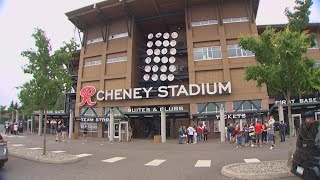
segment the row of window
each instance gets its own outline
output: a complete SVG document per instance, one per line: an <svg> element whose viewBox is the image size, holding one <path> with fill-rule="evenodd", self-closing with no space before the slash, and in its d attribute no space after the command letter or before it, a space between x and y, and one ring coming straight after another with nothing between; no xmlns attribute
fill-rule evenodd
<svg viewBox="0 0 320 180"><path fill-rule="evenodd" d="M84 63L84 67L95 66L96 65L100 65L101 64L101 60L96 60L98 61L92 61L86 62Z"/></svg>
<svg viewBox="0 0 320 180"><path fill-rule="evenodd" d="M221 51L221 46L210 46L212 47L208 47L194 48L194 60L197 61L215 59L220 59L222 58ZM229 58L244 57L249 57L254 56L254 53L248 50L246 50L242 49L239 45L228 45L227 48L228 56Z"/></svg>
<svg viewBox="0 0 320 180"><path fill-rule="evenodd" d="M246 100L242 101L233 101L233 111L249 111L261 109L261 100ZM225 102L211 102L206 105L206 103L203 103L197 104L197 108L198 112L207 113L218 113L220 110L221 106L223 106L225 111L226 111ZM80 111L81 116L96 116L98 113L98 108L91 108L85 109L87 108L81 108ZM122 112L125 112L125 107L117 107L119 108L114 108L114 113L115 117L120 116L121 116ZM110 117L110 108L105 106L104 110L104 114L108 114L107 117Z"/></svg>
<svg viewBox="0 0 320 180"><path fill-rule="evenodd" d="M210 19L212 20L197 21L191 22L192 27L201 26L211 25L218 24L218 21L216 20ZM244 22L248 22L249 20L249 18L247 17L242 17L238 18L229 18L223 19L223 23L231 23Z"/></svg>
<svg viewBox="0 0 320 180"><path fill-rule="evenodd" d="M126 33L122 33L111 35L109 36L108 40L117 39L121 38L128 37L128 32L124 32ZM104 40L102 39L104 38L100 37L98 38L87 40L87 44L91 44L101 42Z"/></svg>
<svg viewBox="0 0 320 180"><path fill-rule="evenodd" d="M127 56L121 56L123 57L108 58L106 62L109 63L114 63L118 62L127 61ZM86 62L84 63L84 67L94 66L97 65L101 65L101 60L96 60L98 61L92 61Z"/></svg>
<svg viewBox="0 0 320 180"><path fill-rule="evenodd" d="M249 101L234 101L233 104L233 111L251 111L261 109L261 100L251 100L251 102ZM220 110L221 104L224 108L224 111L226 111L225 104L225 102L214 102L216 103L210 102L206 107L206 103L203 103L197 104L197 109L199 114L199 112L206 113L216 113L220 112Z"/></svg>

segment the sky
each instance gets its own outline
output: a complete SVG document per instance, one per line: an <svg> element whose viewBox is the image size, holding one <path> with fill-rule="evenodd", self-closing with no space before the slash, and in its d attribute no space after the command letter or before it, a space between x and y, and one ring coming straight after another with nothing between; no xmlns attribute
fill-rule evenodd
<svg viewBox="0 0 320 180"><path fill-rule="evenodd" d="M16 87L20 86L31 78L30 76L23 73L22 68L27 62L27 59L21 57L20 53L23 51L34 47L34 41L31 36L34 31L34 28L38 27L44 30L54 50L60 47L64 41L67 41L74 37L78 36L72 23L66 18L65 13L97 2L101 2L103 0L56 0L52 1L46 0L29 0L25 1L17 0L0 0L0 51L1 55L0 64L0 105L4 105L9 106L11 100L18 101L17 95L19 91ZM257 24L282 24L287 22L283 12L286 7L292 7L294 4L294 0L260 0L260 4L257 19ZM320 22L320 0L314 0L314 4L312 8L312 13L311 22Z"/></svg>

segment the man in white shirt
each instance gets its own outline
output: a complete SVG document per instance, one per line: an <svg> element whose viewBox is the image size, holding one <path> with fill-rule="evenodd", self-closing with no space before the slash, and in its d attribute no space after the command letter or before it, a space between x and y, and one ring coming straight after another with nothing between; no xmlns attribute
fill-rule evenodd
<svg viewBox="0 0 320 180"><path fill-rule="evenodd" d="M193 136L195 131L193 127L190 125L189 126L187 129L188 137L188 143L187 144L191 143L192 145L193 141Z"/></svg>

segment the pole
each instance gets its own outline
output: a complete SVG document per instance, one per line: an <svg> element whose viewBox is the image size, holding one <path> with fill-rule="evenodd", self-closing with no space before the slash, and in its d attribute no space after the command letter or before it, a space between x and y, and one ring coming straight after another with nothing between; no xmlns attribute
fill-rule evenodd
<svg viewBox="0 0 320 180"><path fill-rule="evenodd" d="M73 138L72 137L73 129L73 123L74 115L72 110L70 109L69 124L69 139Z"/></svg>
<svg viewBox="0 0 320 180"><path fill-rule="evenodd" d="M14 110L16 111L16 118L15 122L18 123L19 121L19 111L18 110Z"/></svg>
<svg viewBox="0 0 320 180"><path fill-rule="evenodd" d="M166 142L166 113L164 109L162 107L161 112L161 142L164 143Z"/></svg>
<svg viewBox="0 0 320 180"><path fill-rule="evenodd" d="M279 119L280 123L282 121L284 121L284 115L283 111L283 107L279 102L278 109Z"/></svg>
<svg viewBox="0 0 320 180"><path fill-rule="evenodd" d="M110 135L109 140L112 144L114 141L114 109L112 108L110 108L110 114L109 112L110 116L110 127L109 125Z"/></svg>
<svg viewBox="0 0 320 180"><path fill-rule="evenodd" d="M222 104L221 103L220 112L220 130L221 142L225 142L225 123L224 112L224 108Z"/></svg>
<svg viewBox="0 0 320 180"><path fill-rule="evenodd" d="M43 117L43 113L40 109L39 114L39 122L38 135L41 136L42 132L42 125Z"/></svg>

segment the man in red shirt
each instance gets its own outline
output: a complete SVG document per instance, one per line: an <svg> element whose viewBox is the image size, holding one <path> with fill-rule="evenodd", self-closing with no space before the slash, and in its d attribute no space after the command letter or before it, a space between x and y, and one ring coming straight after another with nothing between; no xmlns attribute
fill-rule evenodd
<svg viewBox="0 0 320 180"><path fill-rule="evenodd" d="M259 122L257 122L254 127L255 127L256 142L256 146L257 148L259 143L260 147L262 147L260 140L261 140L262 136L262 130L263 132L262 128L262 124Z"/></svg>
<svg viewBox="0 0 320 180"><path fill-rule="evenodd" d="M197 130L197 142L199 142L203 139L201 138L202 136L202 129L200 125L198 125Z"/></svg>

